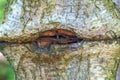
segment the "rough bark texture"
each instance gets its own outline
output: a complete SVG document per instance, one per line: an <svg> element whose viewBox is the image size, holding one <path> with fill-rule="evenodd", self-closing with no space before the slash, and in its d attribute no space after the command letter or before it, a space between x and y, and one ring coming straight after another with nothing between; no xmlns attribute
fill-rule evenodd
<svg viewBox="0 0 120 80"><path fill-rule="evenodd" d="M75 0L70 1L68 0L44 0L46 1L40 0L11 0L13 4L12 5L8 4L8 8L6 11L5 16L3 20L3 24L1 24L0 31L0 40L3 41L15 42L20 41L31 41L36 38L38 38L41 32L44 31L52 29L57 29L61 28L73 31L77 34L76 35L80 37L80 38L100 40L101 39L107 39L117 37L119 37L120 33L119 25L119 13L117 9L115 8L114 3L110 0L103 1L81 0L83 1ZM30 38L32 39L27 39Z"/></svg>
<svg viewBox="0 0 120 80"><path fill-rule="evenodd" d="M115 80L117 67L118 67L120 56L120 47L119 43L120 31L119 25L120 27L119 11L115 6L112 0L9 0L5 15L2 22L0 26L0 41L8 41L6 42L1 42L0 47L1 51L13 66L16 73L16 79L19 80ZM41 35L43 31L51 30L52 29L65 29L70 31L75 32L76 36L83 39L84 41L68 45L58 45L54 44L49 48L42 48L37 46L35 42L31 42L37 39Z"/></svg>

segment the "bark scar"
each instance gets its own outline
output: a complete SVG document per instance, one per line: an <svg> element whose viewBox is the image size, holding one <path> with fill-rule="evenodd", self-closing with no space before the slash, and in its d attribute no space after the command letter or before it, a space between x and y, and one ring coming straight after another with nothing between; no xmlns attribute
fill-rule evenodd
<svg viewBox="0 0 120 80"><path fill-rule="evenodd" d="M79 42L83 40L83 39L78 38L75 33L76 32L68 31L70 30L60 29L54 29L56 30L51 30L45 31L41 33L40 32L40 36L36 41L39 47L43 47L42 48L50 46L52 44L64 44L62 45L66 44L69 44Z"/></svg>

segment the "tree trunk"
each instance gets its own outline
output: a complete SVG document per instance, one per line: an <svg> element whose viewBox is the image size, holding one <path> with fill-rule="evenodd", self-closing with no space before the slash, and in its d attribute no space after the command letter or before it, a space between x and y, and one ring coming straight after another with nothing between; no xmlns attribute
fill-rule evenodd
<svg viewBox="0 0 120 80"><path fill-rule="evenodd" d="M116 73L118 66L120 58L120 50L119 39L120 35L119 10L115 6L112 0L97 0L99 1L93 0L8 0L7 8L0 27L0 50L12 65L15 71L17 80L116 80ZM64 29L75 33L75 34L79 39L83 40L72 44L51 44L49 48L39 46L39 44L36 44L41 35L45 31L55 30L59 29Z"/></svg>

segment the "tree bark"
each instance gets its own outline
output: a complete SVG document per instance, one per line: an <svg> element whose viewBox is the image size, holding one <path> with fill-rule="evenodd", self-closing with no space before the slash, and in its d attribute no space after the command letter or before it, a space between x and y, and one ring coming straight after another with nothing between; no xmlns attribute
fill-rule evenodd
<svg viewBox="0 0 120 80"><path fill-rule="evenodd" d="M0 50L12 65L15 71L17 80L116 80L116 73L119 62L120 56L119 57L120 50L119 39L120 35L119 10L115 6L112 0L97 0L99 1L93 0L8 0L7 8L0 27ZM50 48L43 48L39 47L36 44L35 40L39 38L43 31L51 30L54 29L65 29L74 32L78 38L83 39L81 42L72 44L64 45L53 44Z"/></svg>

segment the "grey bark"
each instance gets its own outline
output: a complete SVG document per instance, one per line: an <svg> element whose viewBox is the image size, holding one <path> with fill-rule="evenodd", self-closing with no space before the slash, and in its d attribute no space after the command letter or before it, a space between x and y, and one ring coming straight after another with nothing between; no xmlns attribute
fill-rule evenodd
<svg viewBox="0 0 120 80"><path fill-rule="evenodd" d="M120 56L119 57L120 49L119 42L120 30L119 25L120 27L119 13L112 0L57 0L13 0L13 2L8 2L8 7L4 16L3 21L0 26L0 41L8 41L1 44L1 51L13 66L16 73L16 79L19 80L115 80L117 67L118 67ZM46 49L39 48L34 44L33 40L39 37L40 33L43 31L54 29L60 29L60 28L69 30L74 31L79 38L83 38L85 40L84 43L78 43L70 45L52 45L50 49L44 48ZM18 44L20 42L27 42L30 41L32 43ZM92 39L94 41L88 41Z"/></svg>

